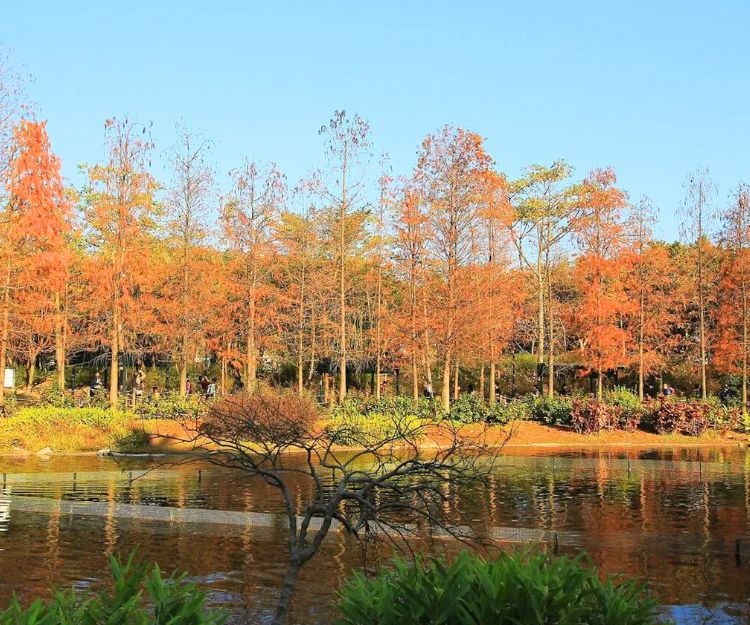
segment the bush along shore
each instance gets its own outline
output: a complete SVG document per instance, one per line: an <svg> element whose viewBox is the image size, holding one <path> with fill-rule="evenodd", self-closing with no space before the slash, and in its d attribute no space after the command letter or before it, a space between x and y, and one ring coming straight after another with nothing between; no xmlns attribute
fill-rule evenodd
<svg viewBox="0 0 750 625"><path fill-rule="evenodd" d="M473 426L480 424L498 432L498 441L511 423L518 436L516 443L532 444L609 442L638 443L651 444L660 438L671 441L708 441L713 442L746 440L750 424L739 408L724 405L716 397L705 400L668 397L648 398L641 402L635 394L623 387L606 392L602 401L583 396L551 398L533 395L488 403L473 394L464 394L452 403L450 411L445 413L437 400L390 397L377 400L365 397L350 397L338 405L317 407L321 425L346 423L355 432L381 436L393 428L394 416L436 422L447 419L459 425ZM196 423L212 408L213 403L197 396L185 397L168 393L145 400L136 407L112 409L103 404L77 406L66 396L47 394L34 406L16 407L0 423L0 452L48 450L54 452L96 451L104 448L119 451L144 451L153 448L155 439L160 439L162 448L168 446L171 424ZM263 393L279 393L270 388Z"/></svg>

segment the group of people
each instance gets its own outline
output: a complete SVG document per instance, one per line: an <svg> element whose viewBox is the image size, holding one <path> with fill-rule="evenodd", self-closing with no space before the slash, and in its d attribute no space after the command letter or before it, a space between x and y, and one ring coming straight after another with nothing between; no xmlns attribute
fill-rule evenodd
<svg viewBox="0 0 750 625"><path fill-rule="evenodd" d="M140 403L143 399L145 391L146 379L146 374L143 363L136 364L136 370L130 386L132 394L132 400L134 405ZM206 399L212 399L216 397L217 393L217 378L210 378L205 374L199 377L198 382L201 396ZM106 390L101 372L97 370L94 375L89 385L89 391L92 396ZM193 395L195 391L192 380L188 379L186 383L186 395ZM235 380L232 391L237 393L242 387L242 383L238 376ZM160 391L157 386L153 386L150 397L157 400L160 396Z"/></svg>
<svg viewBox="0 0 750 625"><path fill-rule="evenodd" d="M201 391L201 395L206 399L212 399L216 397L217 391L217 381L215 377L210 379L205 374L200 377L198 381ZM188 378L186 386L186 392L189 396L193 394L193 387L192 383Z"/></svg>

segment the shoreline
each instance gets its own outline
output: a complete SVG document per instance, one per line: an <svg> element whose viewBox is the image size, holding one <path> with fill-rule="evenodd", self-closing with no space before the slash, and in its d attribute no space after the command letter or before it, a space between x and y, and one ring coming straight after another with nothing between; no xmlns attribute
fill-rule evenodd
<svg viewBox="0 0 750 625"><path fill-rule="evenodd" d="M544 425L534 421L518 421L502 426L491 426L485 430L482 424L463 425L468 436L481 435L488 446L498 446L505 442L503 449L518 451L533 449L547 450L564 449L617 449L714 448L750 448L750 439L747 434L735 432L709 432L698 437L694 437L677 434L659 434L637 430L633 432L614 430L591 435L579 434L564 428ZM106 448L114 455L128 457L170 455L197 455L201 452L189 447L189 442L179 442L184 433L179 423L162 420L148 420L141 423L144 430L151 438L151 444L146 447L126 452L121 452L97 445L87 449L52 449L47 453L40 454L45 445L36 450L23 449L0 451L0 457L92 456L96 455L107 456L101 452ZM424 445L425 449L440 448L440 440ZM340 446L339 451L357 451L356 447ZM513 432L512 438L505 443L509 430Z"/></svg>

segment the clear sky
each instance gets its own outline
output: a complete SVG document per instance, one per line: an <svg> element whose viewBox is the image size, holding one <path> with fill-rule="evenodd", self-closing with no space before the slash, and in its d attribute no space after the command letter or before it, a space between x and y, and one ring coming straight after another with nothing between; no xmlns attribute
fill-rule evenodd
<svg viewBox="0 0 750 625"><path fill-rule="evenodd" d="M582 177L591 167L612 165L633 200L648 194L660 210L661 236L673 239L679 231L674 209L680 204L687 171L707 166L719 188L716 203L725 203L730 188L750 177L750 4L747 0L579 2L460 2L424 1L259 2L131 0L127 2L55 1L0 3L0 42L9 50L16 66L34 78L28 89L41 118L47 118L53 146L64 162L64 174L74 179L78 163L101 159L104 118L126 114L137 120L152 121L158 148L166 148L179 119L215 140L215 161L221 178L245 156L278 163L292 182L322 162L322 143L317 131L336 108L358 113L371 123L377 153L387 150L397 173L409 173L421 138L448 122L483 134L499 168L513 177L527 164L566 158Z"/></svg>

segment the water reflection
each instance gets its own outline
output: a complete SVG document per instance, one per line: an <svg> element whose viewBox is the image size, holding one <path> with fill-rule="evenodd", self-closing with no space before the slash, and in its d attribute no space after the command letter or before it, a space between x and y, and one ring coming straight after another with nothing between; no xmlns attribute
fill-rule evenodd
<svg viewBox="0 0 750 625"><path fill-rule="evenodd" d="M662 603L684 605L678 615L687 622L701 612L701 606L725 606L721 611L743 620L750 591L750 454L740 448L613 449L557 450L508 448L488 489L466 489L449 493L465 518L486 531L545 530L549 541L553 535L560 551L574 553L584 548L605 571L645 577ZM137 459L119 463L105 458L83 456L40 459L0 458L4 486L0 499L0 605L15 591L27 600L54 585L95 586L104 576L107 555L136 548L166 569L182 568L211 590L211 600L232 607L237 622L266 618L285 568L284 529L279 523L228 524L219 517L170 516L173 508L251 513L250 519L281 513L281 502L272 488L244 475L205 465L164 466L159 460ZM336 535L303 574L292 620L301 623L329 622L329 604L337 585L353 567L374 566L388 554ZM309 487L301 480L293 485L301 507ZM433 549L453 550L448 541L435 541Z"/></svg>

